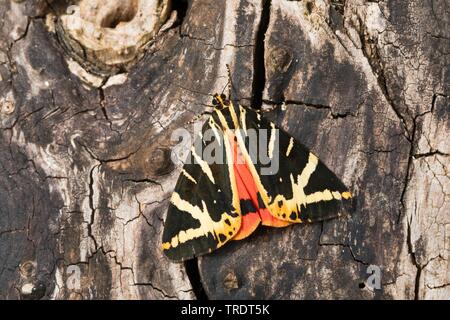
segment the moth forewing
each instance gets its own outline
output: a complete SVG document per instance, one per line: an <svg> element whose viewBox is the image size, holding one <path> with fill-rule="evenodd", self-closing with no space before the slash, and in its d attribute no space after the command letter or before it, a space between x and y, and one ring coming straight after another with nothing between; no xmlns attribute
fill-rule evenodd
<svg viewBox="0 0 450 320"><path fill-rule="evenodd" d="M242 239L250 235L261 221L265 226L282 227L294 223L319 221L337 216L349 207L352 195L340 180L312 153L308 149L285 132L253 110L227 101L221 96L216 95L217 107L196 136L187 161L182 170L169 206L163 236L163 249L167 256L173 260L182 260L210 252L222 246L232 239Z"/></svg>

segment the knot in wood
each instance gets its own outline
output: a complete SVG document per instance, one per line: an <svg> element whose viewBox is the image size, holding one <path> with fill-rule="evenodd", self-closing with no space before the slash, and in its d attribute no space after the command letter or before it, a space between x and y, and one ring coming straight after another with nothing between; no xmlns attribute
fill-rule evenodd
<svg viewBox="0 0 450 320"><path fill-rule="evenodd" d="M283 47L277 47L270 51L269 55L269 59L272 70L278 73L281 72L281 73L285 73L289 68L291 64L292 60L292 55L288 49Z"/></svg>
<svg viewBox="0 0 450 320"><path fill-rule="evenodd" d="M171 150L167 148L155 148L151 153L148 162L152 175L161 176L169 173L174 170L174 165L171 159Z"/></svg>
<svg viewBox="0 0 450 320"><path fill-rule="evenodd" d="M227 273L223 281L223 284L226 289L231 290L239 288L239 285L237 277L235 273L231 271Z"/></svg>
<svg viewBox="0 0 450 320"><path fill-rule="evenodd" d="M33 277L35 274L36 266L36 262L32 261L26 261L21 264L19 269L22 276L22 277L27 278Z"/></svg>
<svg viewBox="0 0 450 320"><path fill-rule="evenodd" d="M0 99L0 113L7 115L9 115L13 113L15 109L15 104L13 99L8 97L4 99Z"/></svg>
<svg viewBox="0 0 450 320"><path fill-rule="evenodd" d="M166 21L170 13L171 0L81 0L75 5L68 6L65 13L59 16L56 27L56 31L64 48L70 56L88 71L100 75L112 75L125 69L137 59L144 50L145 45L151 41Z"/></svg>

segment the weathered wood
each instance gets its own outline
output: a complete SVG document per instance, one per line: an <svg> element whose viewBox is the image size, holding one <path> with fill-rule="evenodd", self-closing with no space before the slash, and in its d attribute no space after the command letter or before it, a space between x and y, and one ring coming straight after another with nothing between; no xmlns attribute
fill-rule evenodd
<svg viewBox="0 0 450 320"><path fill-rule="evenodd" d="M424 19L444 10L445 4L433 3L434 9L417 3L405 9L392 3L346 3L344 17L326 2L300 2L272 1L270 23L266 36L265 49L266 83L264 98L269 103L287 102L286 110L273 115L279 124L313 150L356 193L357 201L352 218L326 222L321 225L292 226L286 230L264 230L252 241L238 243L201 260L202 274L209 296L224 298L407 298L448 298L448 234L449 204L446 196L449 185L448 168L449 113L448 90L448 59L441 52L449 49L447 38L433 33L442 32L439 23L445 23L436 16L433 23L426 23ZM373 290L363 283L368 278L367 267L372 264L382 268L382 290ZM228 272L234 273L240 283L238 290L228 290L222 281ZM417 60L416 50L422 53Z"/></svg>
<svg viewBox="0 0 450 320"><path fill-rule="evenodd" d="M200 285L209 298L257 298L296 299L327 298L397 299L450 298L448 279L450 191L449 170L450 141L449 78L449 9L447 1L409 2L246 0L215 2L204 0L190 0L186 12L178 5L178 18L156 35L140 58L118 78L106 76L94 85L83 82L70 66L68 51L49 24L48 14L59 15L66 2L57 1L1 1L0 8L0 214L0 298L106 299L111 298L145 299L192 298ZM169 198L180 170L170 161L171 133L193 118L203 112L213 93L226 89L227 78L226 63L231 66L235 97L244 104L262 104L263 108L287 103L266 115L315 152L356 195L355 209L351 217L314 225L297 225L282 229L262 228L245 241L234 242L197 261L202 283L191 283L184 265L169 262L160 251L160 240ZM367 281L369 264L381 267L381 289L371 289ZM80 269L80 289L71 285L74 266ZM195 273L196 261L187 268Z"/></svg>

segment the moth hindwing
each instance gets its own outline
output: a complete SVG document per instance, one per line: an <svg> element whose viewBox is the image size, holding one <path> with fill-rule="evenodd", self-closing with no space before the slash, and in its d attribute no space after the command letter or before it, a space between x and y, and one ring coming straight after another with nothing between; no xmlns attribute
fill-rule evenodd
<svg viewBox="0 0 450 320"><path fill-rule="evenodd" d="M170 259L178 261L187 259L213 251L231 240L240 240L250 235L260 224L276 227L283 227L293 223L314 222L332 218L349 209L352 195L340 180L318 158L299 142L253 110L224 100L222 96L215 96L218 105L202 128L201 133L197 134L170 201L163 236L163 250ZM252 151L257 144L256 156Z"/></svg>

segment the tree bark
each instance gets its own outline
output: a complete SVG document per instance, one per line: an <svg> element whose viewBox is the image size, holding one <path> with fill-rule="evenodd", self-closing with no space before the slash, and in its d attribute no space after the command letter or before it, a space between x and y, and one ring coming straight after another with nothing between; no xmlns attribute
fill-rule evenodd
<svg viewBox="0 0 450 320"><path fill-rule="evenodd" d="M191 0L186 5L173 4L178 16L173 24L160 30L141 56L119 76L108 74L95 84L85 82L70 66L71 57L49 20L66 1L0 1L0 299L188 299L192 298L233 299L450 299L448 272L450 224L450 30L448 1L328 1L247 0L225 1ZM309 225L295 225L280 229L259 227L256 234L186 264L171 263L159 250L168 202L181 169L170 162L171 132L180 127L192 129L188 122L204 112L214 93L227 89L227 63L230 67L235 97L242 104L268 110L265 115L312 150L350 189L357 199L350 217ZM373 269L380 270L380 287L374 286Z"/></svg>

